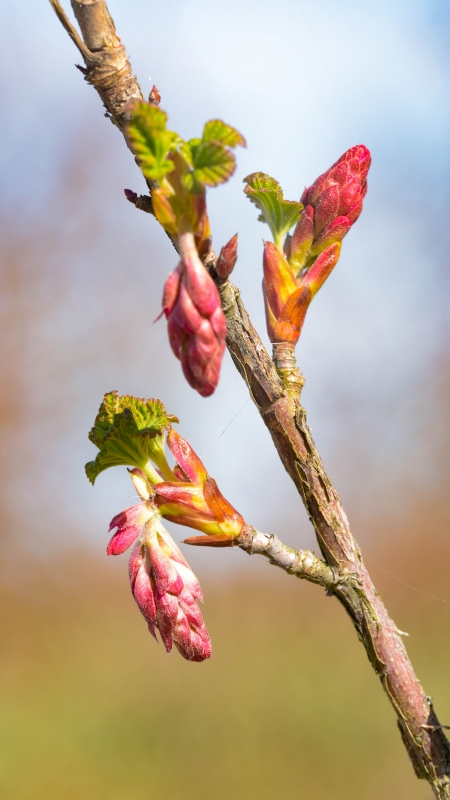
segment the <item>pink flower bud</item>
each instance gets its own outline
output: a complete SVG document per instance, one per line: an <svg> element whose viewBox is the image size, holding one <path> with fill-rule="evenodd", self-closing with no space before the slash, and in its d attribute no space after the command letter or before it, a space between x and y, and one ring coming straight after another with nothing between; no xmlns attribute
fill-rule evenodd
<svg viewBox="0 0 450 800"><path fill-rule="evenodd" d="M235 234L225 246L223 246L218 257L215 268L218 275L224 279L229 277L233 270L237 260L238 234Z"/></svg>
<svg viewBox="0 0 450 800"><path fill-rule="evenodd" d="M362 202L367 190L367 176L371 161L370 151L363 145L358 145L347 150L334 165L316 180L312 186L304 191L301 201L304 205L312 205L315 210L315 231L317 235L337 216L347 216L353 225L362 210Z"/></svg>
<svg viewBox="0 0 450 800"><path fill-rule="evenodd" d="M144 617L153 636L159 631L167 652L175 645L183 657L192 661L201 661L211 656L211 642L199 608L195 602L197 598L203 600L200 586L194 574L170 536L155 517L146 524L142 541L133 550L130 560L130 581L133 595Z"/></svg>
<svg viewBox="0 0 450 800"><path fill-rule="evenodd" d="M107 555L119 555L126 551L134 542L141 533L144 525L151 517L153 512L144 504L140 504L125 510L114 517L110 524L109 531L111 531L115 528L117 529L110 541L107 548Z"/></svg>
<svg viewBox="0 0 450 800"><path fill-rule="evenodd" d="M167 317L171 314L177 299L179 293L182 273L181 264L176 269L169 274L164 287L162 303L162 309L161 314L165 313Z"/></svg>
<svg viewBox="0 0 450 800"><path fill-rule="evenodd" d="M321 253L332 244L342 240L350 228L352 224L348 217L340 216L334 219L328 226L326 226L315 240L314 243L310 249L310 255L317 255Z"/></svg>
<svg viewBox="0 0 450 800"><path fill-rule="evenodd" d="M236 537L241 533L245 520L222 495L214 479L209 476L202 462L186 440L171 428L167 438L167 442L185 479L179 482L167 481L155 484L153 501L160 514L170 521L199 530L209 535L218 535Z"/></svg>
<svg viewBox="0 0 450 800"><path fill-rule="evenodd" d="M216 286L201 262L195 245L194 236L190 233L185 233L180 237L182 260L176 270L169 275L164 291L162 310L168 319L169 340L173 351L182 364L184 374L189 384L205 397L213 393L217 385L227 332L226 323Z"/></svg>

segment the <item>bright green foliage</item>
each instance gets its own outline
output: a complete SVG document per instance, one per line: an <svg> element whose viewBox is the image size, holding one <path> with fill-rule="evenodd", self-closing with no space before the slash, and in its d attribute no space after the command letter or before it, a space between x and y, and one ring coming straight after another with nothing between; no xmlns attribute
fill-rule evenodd
<svg viewBox="0 0 450 800"><path fill-rule="evenodd" d="M167 116L159 107L141 101L135 104L132 118L127 129L130 145L138 159L145 177L159 182L160 186L152 192L154 212L158 220L171 235L177 236L182 218L188 223L199 238L207 238L210 232L205 207L199 209L198 198L205 195L205 186L213 187L225 182L230 178L236 168L235 157L231 149L239 145L245 146L245 140L237 130L220 120L211 120L205 124L202 138L194 138L185 143L176 133L166 130Z"/></svg>
<svg viewBox="0 0 450 800"><path fill-rule="evenodd" d="M245 140L237 130L220 120L210 120L205 125L202 139L196 138L185 142L175 133L166 129L167 114L157 106L142 102L135 103L132 119L128 125L128 137L133 151L139 160L144 176L150 179L162 181L166 175L175 170L176 166L170 157L177 149L190 169L183 177L183 183L188 190L197 193L203 191L203 186L215 186L226 181L233 174L235 167L235 158L231 149L239 145L245 146Z"/></svg>
<svg viewBox="0 0 450 800"><path fill-rule="evenodd" d="M98 474L110 467L121 465L138 467L151 477L154 482L159 482L161 478L149 461L154 462L167 480L174 477L164 455L164 436L173 422L179 422L176 417L167 413L161 401L153 399L144 399L131 396L119 396L116 390L105 395L89 436L90 441L100 449L95 460L87 463L85 469L88 478L93 485Z"/></svg>
<svg viewBox="0 0 450 800"><path fill-rule="evenodd" d="M269 226L276 246L281 250L284 237L297 222L304 206L299 202L284 200L282 189L276 180L262 172L257 172L247 176L244 180L247 185L244 191L249 198L262 212L258 218L261 222L266 222Z"/></svg>
<svg viewBox="0 0 450 800"><path fill-rule="evenodd" d="M177 134L166 129L167 115L163 110L156 106L143 102L138 102L134 108L133 117L128 126L128 137L133 151L139 160L142 171L146 178L159 181L168 173L174 169L173 163L167 158L168 154L176 149L181 140Z"/></svg>
<svg viewBox="0 0 450 800"><path fill-rule="evenodd" d="M184 155L189 147L189 163L194 169L184 175L183 182L187 189L196 193L202 193L204 185L213 187L227 181L235 171L236 164L234 155L229 148L220 143L215 141L191 140L183 151Z"/></svg>
<svg viewBox="0 0 450 800"><path fill-rule="evenodd" d="M213 141L221 143L226 146L234 148L238 146L246 147L246 142L244 138L237 130L223 122L222 120L210 120L205 124L203 134L203 141Z"/></svg>

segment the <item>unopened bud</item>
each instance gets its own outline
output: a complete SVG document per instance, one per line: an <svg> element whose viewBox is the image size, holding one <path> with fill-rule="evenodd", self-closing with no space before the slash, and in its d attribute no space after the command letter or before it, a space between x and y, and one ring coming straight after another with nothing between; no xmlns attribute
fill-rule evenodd
<svg viewBox="0 0 450 800"><path fill-rule="evenodd" d="M310 250L310 255L315 255L319 254L332 244L342 240L349 230L352 224L348 217L340 216L333 220L320 234L315 240L313 245Z"/></svg>
<svg viewBox="0 0 450 800"><path fill-rule="evenodd" d="M137 200L138 196L134 191L128 189L124 189L124 193L127 200L132 203L135 204Z"/></svg>
<svg viewBox="0 0 450 800"><path fill-rule="evenodd" d="M170 521L197 529L208 535L236 538L240 534L244 524L243 518L221 493L214 479L209 476L202 462L187 441L180 436L175 430L171 429L167 438L167 442L184 477L183 481L165 481L157 484L154 488L154 502L160 514Z"/></svg>
<svg viewBox="0 0 450 800"><path fill-rule="evenodd" d="M201 661L211 656L211 641L200 610L196 602L196 598L203 600L201 589L197 579L173 540L156 518L146 525L142 540L133 551L130 560L130 581L133 595L148 625L150 631L155 638L158 629L167 652L175 645L183 657L192 661Z"/></svg>
<svg viewBox="0 0 450 800"><path fill-rule="evenodd" d="M237 259L238 234L235 234L225 246L223 246L218 257L215 268L218 275L222 278L228 278L232 272L236 263Z"/></svg>
<svg viewBox="0 0 450 800"><path fill-rule="evenodd" d="M223 313L217 288L199 258L193 235L185 232L180 238L182 259L178 267L167 280L164 292L162 310L168 319L169 340L173 351L182 364L184 374L189 384L205 397L213 393L217 385L227 332L226 321Z"/></svg>
<svg viewBox="0 0 450 800"><path fill-rule="evenodd" d="M159 91L155 84L154 86L153 84L151 91L149 95L148 102L153 105L159 105L159 104L161 100L161 96Z"/></svg>
<svg viewBox="0 0 450 800"><path fill-rule="evenodd" d="M275 344L287 343L295 344L298 340L311 299L327 278L338 261L342 240L361 212L363 199L367 190L367 175L371 160L370 153L364 145L359 145L349 150L328 170L304 191L301 200L304 206L292 236L286 238L283 254L274 244L266 243L264 249L263 267L264 271L264 293L267 327L271 342Z"/></svg>
<svg viewBox="0 0 450 800"><path fill-rule="evenodd" d="M134 468L129 471L134 487L139 495L140 499L145 501L149 500L153 492L148 480L144 473L138 468Z"/></svg>

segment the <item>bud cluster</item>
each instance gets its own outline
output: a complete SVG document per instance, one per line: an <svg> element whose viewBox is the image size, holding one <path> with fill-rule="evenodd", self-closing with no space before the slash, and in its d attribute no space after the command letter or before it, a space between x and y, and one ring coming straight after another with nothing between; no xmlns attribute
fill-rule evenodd
<svg viewBox="0 0 450 800"><path fill-rule="evenodd" d="M294 344L298 341L308 306L335 266L339 258L343 238L361 213L363 200L367 190L367 175L371 160L370 153L363 144L350 149L328 170L304 191L301 200L303 208L293 233L287 236L281 253L281 248L271 242L265 242L263 263L264 275L264 291L267 325L270 339L273 343L288 342Z"/></svg>
<svg viewBox="0 0 450 800"><path fill-rule="evenodd" d="M216 483L190 445L169 424L177 418L168 414L159 400L146 400L129 396L119 397L116 391L105 395L89 437L100 450L96 460L85 465L88 476L93 483L98 474L110 466L128 464L131 479L141 502L116 515L109 526L112 536L107 548L107 555L120 555L135 544L130 560L130 578L133 595L153 635L158 631L168 652L175 646L187 660L200 661L211 656L211 642L196 601L203 598L198 581L178 548L162 524L162 518L194 529L208 535L187 539L190 544L203 544L206 539L214 546L231 546L244 529L244 519L222 495ZM165 438L175 462L173 469L169 466L164 451Z"/></svg>
<svg viewBox="0 0 450 800"><path fill-rule="evenodd" d="M201 661L211 656L211 641L196 600L203 601L202 591L197 579L178 548L155 514L146 523L142 537L132 552L129 565L130 581L133 595L148 625L150 631L156 640L156 628L159 632L167 652L171 651L174 644L185 659L192 661Z"/></svg>
<svg viewBox="0 0 450 800"><path fill-rule="evenodd" d="M162 311L168 319L168 329L170 345L174 353L181 362L184 374L189 384L204 397L211 395L217 386L227 333L226 321L223 313L217 288L199 258L193 234L185 233L180 238L182 258L177 268L169 275L164 288Z"/></svg>

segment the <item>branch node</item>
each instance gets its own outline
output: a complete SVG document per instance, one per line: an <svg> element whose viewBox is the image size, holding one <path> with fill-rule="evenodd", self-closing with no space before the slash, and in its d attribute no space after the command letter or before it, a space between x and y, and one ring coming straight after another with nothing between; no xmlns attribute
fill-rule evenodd
<svg viewBox="0 0 450 800"><path fill-rule="evenodd" d="M273 352L273 362L284 388L293 399L298 402L305 381L297 365L295 355L295 344L288 342L280 342L272 344Z"/></svg>

